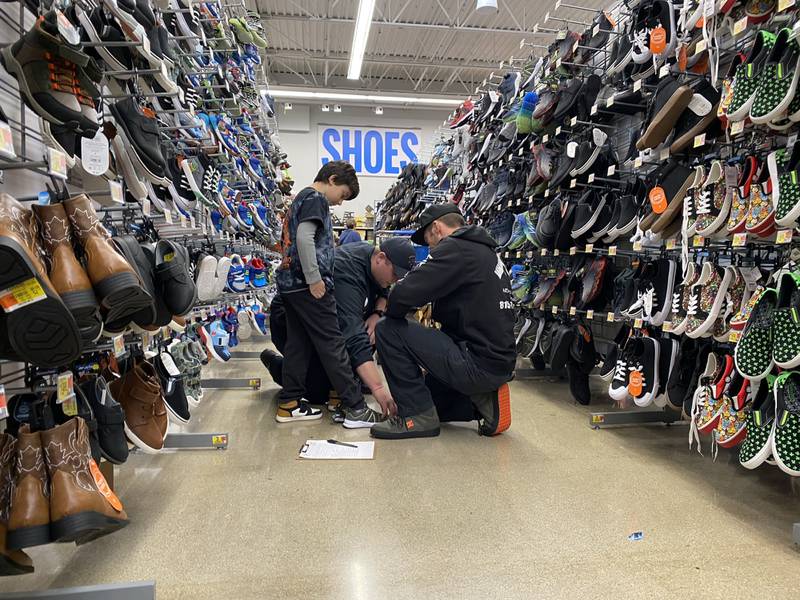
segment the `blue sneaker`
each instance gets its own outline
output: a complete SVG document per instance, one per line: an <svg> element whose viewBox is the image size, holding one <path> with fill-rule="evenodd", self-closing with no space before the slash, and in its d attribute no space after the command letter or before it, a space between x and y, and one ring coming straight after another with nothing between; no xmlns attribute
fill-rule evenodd
<svg viewBox="0 0 800 600"><path fill-rule="evenodd" d="M235 311L229 309L223 318L224 327L229 336L228 346L232 348L237 346L239 342L238 337L238 331L239 325L238 318Z"/></svg>
<svg viewBox="0 0 800 600"><path fill-rule="evenodd" d="M262 335L268 335L267 317L262 311L260 306L256 304L251 305L251 310L254 317L259 330L261 331Z"/></svg>
<svg viewBox="0 0 800 600"><path fill-rule="evenodd" d="M526 237L529 241L537 247L540 247L540 244L537 238L536 231L536 216L532 215L529 211L524 212L526 213L522 213L524 216L524 220L523 225Z"/></svg>
<svg viewBox="0 0 800 600"><path fill-rule="evenodd" d="M245 271L243 262L241 258L238 254L234 254L230 257L231 261L230 269L228 273L227 288L229 291L237 293L246 291L247 287L245 276Z"/></svg>
<svg viewBox="0 0 800 600"><path fill-rule="evenodd" d="M222 231L223 218L219 210L213 208L210 212L211 220L214 227L218 232Z"/></svg>
<svg viewBox="0 0 800 600"><path fill-rule="evenodd" d="M268 280L264 263L261 258L256 257L251 260L249 264L249 280L251 287L258 289L266 287L268 283Z"/></svg>
<svg viewBox="0 0 800 600"><path fill-rule="evenodd" d="M514 222L511 236L505 247L511 250L515 250L521 247L527 240L525 229L525 213L521 213L516 215Z"/></svg>
<svg viewBox="0 0 800 600"><path fill-rule="evenodd" d="M231 357L228 347L229 341L229 335L222 324L218 319L197 329L200 339L212 357L221 362L227 362Z"/></svg>
<svg viewBox="0 0 800 600"><path fill-rule="evenodd" d="M251 232L254 231L254 226L252 214L251 212L245 203L240 203L236 210L237 220L244 229Z"/></svg>

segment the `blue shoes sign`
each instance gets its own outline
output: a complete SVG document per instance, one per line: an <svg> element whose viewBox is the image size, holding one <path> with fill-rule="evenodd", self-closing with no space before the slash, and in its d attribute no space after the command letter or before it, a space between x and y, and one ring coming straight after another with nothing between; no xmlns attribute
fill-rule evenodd
<svg viewBox="0 0 800 600"><path fill-rule="evenodd" d="M417 157L420 147L420 130L409 130L378 128L348 127L319 125L321 166L333 160L345 160L353 165L358 175L365 176L379 176L396 177L408 163L417 162Z"/></svg>

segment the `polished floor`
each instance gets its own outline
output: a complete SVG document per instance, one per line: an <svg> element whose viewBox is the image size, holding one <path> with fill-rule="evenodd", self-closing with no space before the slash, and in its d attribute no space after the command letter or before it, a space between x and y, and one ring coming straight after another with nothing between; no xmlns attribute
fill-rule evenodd
<svg viewBox="0 0 800 600"><path fill-rule="evenodd" d="M32 549L36 574L0 580L0 591L21 591L127 581L156 580L158 600L187 599L409 599L748 598L797 599L799 557L791 538L792 522L800 521L799 486L770 466L748 473L723 449L714 463L706 439L703 457L688 450L686 426L640 427L594 431L588 427L588 409L573 404L565 384L541 379L513 382L513 429L496 439L479 438L474 426L446 426L436 439L378 443L374 461L298 461L297 452L307 438L369 439L367 430L347 432L325 421L281 426L273 422L275 389L258 360L241 359L209 369L208 377L266 376L262 391L210 391L192 419L191 430L231 433L228 451L182 451L153 456L138 454L117 470L116 487L133 522L125 530L85 546L53 546ZM640 541L628 540L636 530L644 534Z"/></svg>

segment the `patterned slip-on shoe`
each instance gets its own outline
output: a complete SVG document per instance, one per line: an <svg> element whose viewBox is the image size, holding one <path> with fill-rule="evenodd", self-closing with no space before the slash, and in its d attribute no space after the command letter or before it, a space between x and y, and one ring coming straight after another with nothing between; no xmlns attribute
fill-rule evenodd
<svg viewBox="0 0 800 600"><path fill-rule="evenodd" d="M737 389L733 384L723 397L723 404L718 423L713 433L714 439L720 447L729 448L736 446L743 442L746 435L747 417L745 407L752 399L749 395L754 394L759 386L752 384L749 380L739 377L736 383Z"/></svg>
<svg viewBox="0 0 800 600"><path fill-rule="evenodd" d="M733 90L733 97L728 108L728 117L731 122L735 122L743 120L749 116L750 110L754 103L761 78L763 68L775 43L776 35L764 30L759 30L756 35L753 45L745 61L739 65L735 72Z"/></svg>
<svg viewBox="0 0 800 600"><path fill-rule="evenodd" d="M792 369L800 365L800 316L797 312L800 308L800 272L790 272L782 274L778 282L777 299L777 304L773 320L773 355L776 365L782 369Z"/></svg>
<svg viewBox="0 0 800 600"><path fill-rule="evenodd" d="M779 150L771 153L768 157L768 165L770 177L772 184L772 199L775 206L775 220L777 225L781 227L795 227L800 216L800 174L798 170L800 163L800 145L796 144L791 153L784 150Z"/></svg>
<svg viewBox="0 0 800 600"><path fill-rule="evenodd" d="M788 109L795 95L800 74L800 45L792 36L792 28L783 28L779 32L763 70L750 112L750 118L754 124L763 124L779 117Z"/></svg>
<svg viewBox="0 0 800 600"><path fill-rule="evenodd" d="M746 221L747 217L752 184L757 181L759 166L758 160L752 156L747 156L744 161L744 166L739 176L738 184L732 195L731 207L726 228L729 234L740 233L745 231Z"/></svg>
<svg viewBox="0 0 800 600"><path fill-rule="evenodd" d="M754 381L762 379L768 375L774 367L773 350L773 323L774 315L777 304L777 291L772 288L768 288L761 294L754 307L735 350L735 359L736 367L742 376Z"/></svg>
<svg viewBox="0 0 800 600"><path fill-rule="evenodd" d="M747 213L745 223L745 230L750 233L763 237L767 237L774 233L774 225L775 211L771 196L769 192L769 181L768 178L765 182L753 183L750 194Z"/></svg>
<svg viewBox="0 0 800 600"><path fill-rule="evenodd" d="M776 414L774 434L772 438L772 454L778 467L786 473L796 477L800 476L800 373L794 372L787 372L780 375L775 384L775 398Z"/></svg>
<svg viewBox="0 0 800 600"><path fill-rule="evenodd" d="M740 449L739 460L741 465L749 469L755 469L766 461L772 453L773 439L775 431L775 402L773 393L774 377L770 376L758 382L758 390L750 410L746 410L747 430L747 435Z"/></svg>
<svg viewBox="0 0 800 600"><path fill-rule="evenodd" d="M753 309L761 295L766 289L763 285L758 285L752 293L746 303L731 319L731 328L736 331L739 331L743 330L751 314Z"/></svg>
<svg viewBox="0 0 800 600"><path fill-rule="evenodd" d="M733 367L733 359L727 354L723 359L723 369L719 374L718 379L708 386L704 386L704 392L696 397L696 405L693 411L693 416L698 433L709 434L715 430L721 417L725 402L725 392L732 384L736 385L741 378Z"/></svg>

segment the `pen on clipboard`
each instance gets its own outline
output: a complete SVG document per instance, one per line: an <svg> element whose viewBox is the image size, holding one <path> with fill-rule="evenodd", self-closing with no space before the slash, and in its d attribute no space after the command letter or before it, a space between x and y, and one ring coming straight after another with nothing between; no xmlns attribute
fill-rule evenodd
<svg viewBox="0 0 800 600"><path fill-rule="evenodd" d="M343 442L338 441L334 439L329 439L326 441L330 444L332 444L339 445L357 449L358 447L359 446Z"/></svg>

